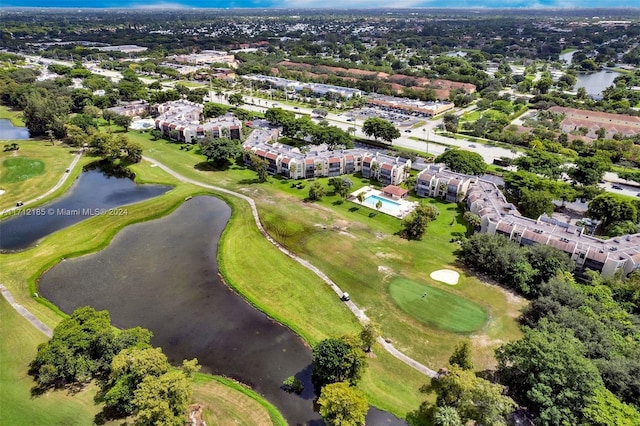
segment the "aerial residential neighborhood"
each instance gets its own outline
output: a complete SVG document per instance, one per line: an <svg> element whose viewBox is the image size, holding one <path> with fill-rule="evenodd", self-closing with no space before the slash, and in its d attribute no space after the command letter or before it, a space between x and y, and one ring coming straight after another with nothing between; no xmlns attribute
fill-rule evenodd
<svg viewBox="0 0 640 426"><path fill-rule="evenodd" d="M201 4L196 0L148 8L127 4L21 3L0 6L0 316L0 425L113 424L160 425L617 425L640 425L640 9L616 0L600 4L551 1L546 7L492 4L476 10L456 1L444 9L421 3L394 6L303 3Z"/></svg>

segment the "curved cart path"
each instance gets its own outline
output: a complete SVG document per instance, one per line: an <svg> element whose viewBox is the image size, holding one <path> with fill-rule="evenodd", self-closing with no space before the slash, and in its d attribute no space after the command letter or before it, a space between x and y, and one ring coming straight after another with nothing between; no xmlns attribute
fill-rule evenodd
<svg viewBox="0 0 640 426"><path fill-rule="evenodd" d="M180 181L227 194L240 198L248 202L251 208L255 223L262 235L270 242L282 252L300 264L314 273L333 289L338 296L343 296L343 292L338 285L334 282L319 269L307 261L294 254L271 237L265 230L260 221L256 205L253 199L245 195L220 187L203 183L186 177L178 173L156 160L145 156L144 159L155 165L171 175ZM414 360L397 349L390 343L379 337L378 341L385 350L398 359L413 368L430 377L438 377L437 372ZM344 303L362 324L367 323L369 319L362 309L358 308L351 300Z"/></svg>

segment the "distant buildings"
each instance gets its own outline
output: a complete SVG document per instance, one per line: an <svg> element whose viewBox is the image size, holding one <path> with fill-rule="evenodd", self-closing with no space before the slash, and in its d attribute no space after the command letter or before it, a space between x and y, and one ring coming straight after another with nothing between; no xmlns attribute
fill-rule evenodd
<svg viewBox="0 0 640 426"><path fill-rule="evenodd" d="M563 132L570 133L585 127L589 132L584 136L594 139L597 138L597 133L600 128L604 128L606 132L605 138L611 139L614 135L619 134L628 137L640 134L640 117L634 116L601 112L554 106L548 110L558 114L563 114L565 117L561 123L561 128Z"/></svg>
<svg viewBox="0 0 640 426"><path fill-rule="evenodd" d="M375 96L367 100L367 104L384 110L398 112L406 114L413 114L425 117L429 117L446 112L454 108L454 104L450 102L430 102L390 96Z"/></svg>
<svg viewBox="0 0 640 426"><path fill-rule="evenodd" d="M155 128L161 131L163 135L171 139L187 143L195 143L199 139L206 137L228 137L232 139L241 139L242 122L230 114L204 122L200 121L203 109L203 105L183 100L177 101L167 102L156 106L156 111L160 114L155 121Z"/></svg>
<svg viewBox="0 0 640 426"><path fill-rule="evenodd" d="M97 50L106 52L115 51L125 53L131 53L144 52L149 48L135 45L115 45L117 46L112 46L96 47Z"/></svg>
<svg viewBox="0 0 640 426"><path fill-rule="evenodd" d="M108 108L109 111L112 111L118 114L134 118L135 117L141 117L147 115L149 112L149 106L147 102L143 100L139 101L135 101L131 102L121 105L113 107Z"/></svg>
<svg viewBox="0 0 640 426"><path fill-rule="evenodd" d="M235 59L234 55L223 51L209 50L204 50L199 53L195 53L186 55L178 55L168 56L167 59L180 63L195 65L210 65L216 63L235 64Z"/></svg>
<svg viewBox="0 0 640 426"><path fill-rule="evenodd" d="M263 75L253 74L243 76L243 79L269 83L272 87L299 92L304 89L308 89L316 95L325 95L328 93L332 93L345 98L350 98L360 96L362 95L362 90L338 86L316 83L304 83L293 80Z"/></svg>

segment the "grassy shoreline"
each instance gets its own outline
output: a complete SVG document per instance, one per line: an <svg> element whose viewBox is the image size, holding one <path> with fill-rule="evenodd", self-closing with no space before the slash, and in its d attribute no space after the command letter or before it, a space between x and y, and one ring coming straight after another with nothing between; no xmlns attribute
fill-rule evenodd
<svg viewBox="0 0 640 426"><path fill-rule="evenodd" d="M22 118L22 113L19 111L15 111L3 105L0 105L0 119L7 119L16 127L25 127L25 123Z"/></svg>

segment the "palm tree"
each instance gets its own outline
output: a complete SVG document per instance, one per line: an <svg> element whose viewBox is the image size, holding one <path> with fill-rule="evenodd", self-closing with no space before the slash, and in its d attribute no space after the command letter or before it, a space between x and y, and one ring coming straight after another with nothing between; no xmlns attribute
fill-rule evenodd
<svg viewBox="0 0 640 426"><path fill-rule="evenodd" d="M383 205L381 200L378 200L375 205L375 206L378 211L382 208L382 204Z"/></svg>
<svg viewBox="0 0 640 426"><path fill-rule="evenodd" d="M380 168L380 165L377 163L373 163L371 166L371 174L370 178L378 180L378 172Z"/></svg>
<svg viewBox="0 0 640 426"><path fill-rule="evenodd" d="M358 201L362 204L365 200L365 198L364 191L362 191L358 193L357 197L356 197Z"/></svg>

